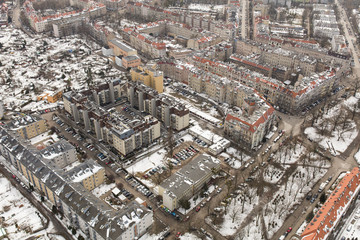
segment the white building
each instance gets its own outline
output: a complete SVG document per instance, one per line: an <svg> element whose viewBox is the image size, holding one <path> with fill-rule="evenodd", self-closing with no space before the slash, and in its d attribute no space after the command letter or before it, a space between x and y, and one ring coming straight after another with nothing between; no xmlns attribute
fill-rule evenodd
<svg viewBox="0 0 360 240"><path fill-rule="evenodd" d="M41 151L43 158L49 160L50 164L54 165L56 167L63 168L68 165L76 161L77 160L77 156L75 147L68 142L64 140L60 140L59 142L54 143L54 144L47 147Z"/></svg>
<svg viewBox="0 0 360 240"><path fill-rule="evenodd" d="M210 179L213 175L213 171L220 168L220 161L217 159L208 155L202 154L204 155L199 155L177 172L163 182L159 187L159 193L163 198L163 205L172 211L179 207L179 201L183 199L189 199L203 187Z"/></svg>

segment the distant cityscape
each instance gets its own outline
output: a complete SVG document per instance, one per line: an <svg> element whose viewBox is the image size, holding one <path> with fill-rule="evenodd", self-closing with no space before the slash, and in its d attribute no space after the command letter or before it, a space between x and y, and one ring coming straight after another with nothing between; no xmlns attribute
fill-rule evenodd
<svg viewBox="0 0 360 240"><path fill-rule="evenodd" d="M197 239L276 240L357 239L360 235L360 124L360 64L359 60L360 34L360 2L353 0L41 0L0 1L0 184L4 187L0 191L0 239L75 239L110 240Z"/></svg>

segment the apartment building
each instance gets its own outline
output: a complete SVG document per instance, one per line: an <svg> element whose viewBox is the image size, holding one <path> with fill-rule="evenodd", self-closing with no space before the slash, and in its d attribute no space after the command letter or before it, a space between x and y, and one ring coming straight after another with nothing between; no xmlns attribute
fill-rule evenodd
<svg viewBox="0 0 360 240"><path fill-rule="evenodd" d="M66 180L67 173L59 168L55 168L39 155L33 148L20 138L16 137L16 132L4 128L0 125L0 153L10 165L12 165L26 180L31 185L55 207L63 218L64 216L64 224L69 225L82 232L86 239L93 240L111 240L134 239L144 234L153 223L153 213L143 206L134 201L130 203L122 210L116 210L92 194L80 183Z"/></svg>
<svg viewBox="0 0 360 240"><path fill-rule="evenodd" d="M158 7L156 8L144 3L136 2L127 2L127 13L136 16L140 16L150 21L168 19L175 22L183 23L187 25L192 28L199 29L198 32L207 31L214 33L224 40L230 39L234 37L238 27L237 23L225 23L221 21L216 20L213 18L198 13L194 14L190 13L186 11L174 10L166 10Z"/></svg>
<svg viewBox="0 0 360 240"><path fill-rule="evenodd" d="M146 116L143 120L139 119L135 119L126 124L122 123L118 124L113 124L109 131L112 139L112 143L115 149L125 156L140 148L145 147L149 145L153 142L160 137L160 122L155 118L151 116Z"/></svg>
<svg viewBox="0 0 360 240"><path fill-rule="evenodd" d="M141 112L145 112L150 114L154 117L160 120L166 127L170 127L177 131L181 131L189 126L189 111L184 105L179 103L173 98L169 96L161 94L149 88L142 85L136 85L130 87L128 93L128 98L131 106L138 108Z"/></svg>
<svg viewBox="0 0 360 240"><path fill-rule="evenodd" d="M194 65L204 70L226 77L230 80L241 83L254 88L271 104L291 113L301 110L318 99L325 96L331 92L335 83L346 71L343 67L334 69L335 68L328 68L322 72L313 74L311 76L299 78L295 83L288 82L284 82L274 79L265 77L258 73L254 73L246 69L230 64L224 62L212 61L199 56L194 56L191 60Z"/></svg>
<svg viewBox="0 0 360 240"><path fill-rule="evenodd" d="M322 37L331 38L337 35L340 35L340 31L336 18L335 11L333 10L331 5L327 4L314 4L313 11L314 15L313 16L313 35L317 37Z"/></svg>
<svg viewBox="0 0 360 240"><path fill-rule="evenodd" d="M281 69L286 68L300 73L305 76L308 76L316 72L323 70L323 66L318 59L314 57L310 54L298 53L293 51L287 50L282 47L282 42L274 42L279 44L271 47L270 45L265 46L261 46L257 43L253 41L247 41L235 40L235 53L244 56L248 56L254 54L258 54L259 56L258 61L263 65L267 65L274 68ZM260 71L261 74L267 75L262 72ZM275 41L275 39L272 40Z"/></svg>
<svg viewBox="0 0 360 240"><path fill-rule="evenodd" d="M77 153L75 147L68 142L64 140L60 140L40 151L40 153L44 159L46 159L55 167L63 168L68 165L78 160L77 155Z"/></svg>
<svg viewBox="0 0 360 240"><path fill-rule="evenodd" d="M110 28L106 26L103 22L99 21L91 21L91 19L86 19L84 22L83 26L84 26L88 34L93 38L99 43L105 46L108 44L108 41L115 38L115 32Z"/></svg>
<svg viewBox="0 0 360 240"><path fill-rule="evenodd" d="M183 199L189 199L199 191L211 178L216 170L220 169L220 161L215 158L205 154L203 154L196 157L190 162L174 174L164 181L159 186L159 193L163 198L163 205L172 211L179 207L179 201Z"/></svg>
<svg viewBox="0 0 360 240"><path fill-rule="evenodd" d="M308 40L289 38L281 38L272 36L260 35L256 35L256 42L248 40L247 41L239 40L235 40L236 46L240 47L241 51L252 46L252 48L258 48L259 52L261 51L260 47L262 43L263 44L280 47L286 50L288 50L298 54L310 55L314 58L318 59L318 62L323 62L326 66L331 64L335 66L338 65L342 65L344 68L344 65L349 64L348 57L334 54L326 49L320 47L319 42L312 40Z"/></svg>
<svg viewBox="0 0 360 240"><path fill-rule="evenodd" d="M61 19L60 21L57 21L52 24L53 35L58 38L59 38L75 34L77 34L83 26L84 18L82 17L75 18L71 16L69 16L69 17Z"/></svg>
<svg viewBox="0 0 360 240"><path fill-rule="evenodd" d="M126 1L120 0L101 0L99 1L105 5L107 10L113 11L117 10L125 5Z"/></svg>
<svg viewBox="0 0 360 240"><path fill-rule="evenodd" d="M43 15L42 13L35 10L32 3L36 0L26 0L22 6L25 10L25 13L29 20L31 27L37 32L44 32L52 30L54 24L56 25L59 33L61 32L58 24L68 24L72 21L71 26L74 24L73 19L77 19L85 17L86 18L93 18L101 16L106 14L106 8L104 4L93 1L79 0L71 0L70 3L71 6L75 6L84 10L80 11L75 11L60 13L53 15ZM63 31L66 29L62 29Z"/></svg>
<svg viewBox="0 0 360 240"><path fill-rule="evenodd" d="M66 174L65 179L70 182L77 182L81 184L86 190L91 191L103 183L104 183L105 179L105 168L100 165L93 160L87 160L87 161L80 164L69 170Z"/></svg>
<svg viewBox="0 0 360 240"><path fill-rule="evenodd" d="M4 2L0 4L0 26L7 26L8 24L8 5Z"/></svg>
<svg viewBox="0 0 360 240"><path fill-rule="evenodd" d="M224 127L226 135L235 142L240 143L244 145L248 148L252 149L256 147L262 143L262 141L272 128L275 117L274 112L274 108L267 103L258 95L256 93L246 96L240 111L232 110L228 113L225 119Z"/></svg>
<svg viewBox="0 0 360 240"><path fill-rule="evenodd" d="M271 65L264 63L260 60L260 55L258 54L253 54L247 57L236 54L232 54L229 59L229 60L237 65L244 67L252 71L261 73L264 76L277 79L281 81L285 81L291 78L291 74L295 71L293 71L289 68L283 66L281 67L272 67Z"/></svg>
<svg viewBox="0 0 360 240"><path fill-rule="evenodd" d="M349 49L346 43L345 37L342 35L335 35L337 36L333 36L333 38L331 40L331 47L332 51L343 55L349 55L350 53Z"/></svg>
<svg viewBox="0 0 360 240"><path fill-rule="evenodd" d="M144 117L137 115L129 119L129 115L126 120L122 113L115 112L111 113L101 106L103 106L114 103L119 99L127 98L128 84L119 80L114 80L105 84L99 85L95 89L83 91L79 93L68 92L64 94L64 109L72 116L70 117L87 131L93 133L98 140L107 142L120 152L119 153L125 156L142 147L147 146L160 137L160 122L155 118L149 115Z"/></svg>
<svg viewBox="0 0 360 240"><path fill-rule="evenodd" d="M233 46L231 42L224 41L212 46L210 46L202 50L201 53L206 57L212 59L217 59L220 61L227 61L233 52Z"/></svg>
<svg viewBox="0 0 360 240"><path fill-rule="evenodd" d="M43 133L47 131L46 120L37 115L26 115L24 116L17 116L14 120L7 124L7 127L17 132L22 138L26 139L30 139Z"/></svg>
<svg viewBox="0 0 360 240"><path fill-rule="evenodd" d="M314 217L306 227L301 236L301 240L324 240L328 239L331 234L339 224L341 220L344 215L348 210L350 206L356 199L359 193L360 189L360 171L358 167L355 167L352 171L347 173L335 188L321 208L317 212Z"/></svg>
<svg viewBox="0 0 360 240"><path fill-rule="evenodd" d="M196 50L204 49L217 44L224 40L219 34L193 27L189 27L187 24L176 22L169 20L162 20L159 21L143 24L130 28L123 29L121 33L124 39L130 42L132 46L144 54L153 58L160 58L166 56L166 44L158 37L160 36L167 35L174 38L179 43L189 48Z"/></svg>
<svg viewBox="0 0 360 240"><path fill-rule="evenodd" d="M157 92L162 93L163 91L163 72L158 70L157 69L157 65L152 63L150 63L145 66L139 66L130 70L131 77L132 81L139 81L146 85L147 86L152 88L156 90Z"/></svg>
<svg viewBox="0 0 360 240"><path fill-rule="evenodd" d="M80 113L76 112L74 108L78 105L81 105L88 100L99 106L102 106L119 101L121 98L126 97L126 91L123 86L126 83L119 79L115 79L113 80L109 80L104 83L102 83L91 88L80 92L79 93L75 92L67 92L63 94L64 109L68 112L75 116L74 119L76 122L80 116L76 116Z"/></svg>

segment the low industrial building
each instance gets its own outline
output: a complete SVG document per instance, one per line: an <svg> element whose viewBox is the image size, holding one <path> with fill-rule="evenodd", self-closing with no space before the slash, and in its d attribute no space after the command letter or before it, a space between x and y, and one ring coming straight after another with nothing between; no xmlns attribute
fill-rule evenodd
<svg viewBox="0 0 360 240"><path fill-rule="evenodd" d="M113 49L113 54L116 56L121 56L125 57L128 56L137 55L137 51L133 48L124 43L119 39L111 39L113 40L109 40L108 43L109 48Z"/></svg>
<svg viewBox="0 0 360 240"><path fill-rule="evenodd" d="M45 100L49 102L50 103L54 103L61 99L62 98L63 90L60 90L54 91L47 90L42 93L44 94L42 94L37 97L37 101Z"/></svg>
<svg viewBox="0 0 360 240"><path fill-rule="evenodd" d="M183 199L187 200L197 193L204 185L208 183L211 178L216 170L220 169L220 161L217 159L208 155L203 154L196 157L190 162L184 166L178 171L167 179L160 185L158 187L158 192L163 198L163 205L172 211L180 206L179 201Z"/></svg>
<svg viewBox="0 0 360 240"><path fill-rule="evenodd" d="M138 56L134 55L130 55L132 56L127 56L122 58L122 66L127 69L128 68L132 68L140 66L141 62L141 60Z"/></svg>

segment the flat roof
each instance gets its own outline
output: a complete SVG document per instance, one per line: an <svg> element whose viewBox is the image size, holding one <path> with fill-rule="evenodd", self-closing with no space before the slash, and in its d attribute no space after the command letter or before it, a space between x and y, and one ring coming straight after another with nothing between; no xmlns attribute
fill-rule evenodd
<svg viewBox="0 0 360 240"><path fill-rule="evenodd" d="M220 167L220 161L212 156L206 154L202 154L195 158L181 169L163 182L160 186L167 190L166 191L171 193L176 196L182 196L185 191L198 182L206 175L214 169Z"/></svg>
<svg viewBox="0 0 360 240"><path fill-rule="evenodd" d="M124 43L118 40L114 39L112 40L109 41L114 44L114 45L118 47L124 51L128 52L133 51L137 51Z"/></svg>
<svg viewBox="0 0 360 240"><path fill-rule="evenodd" d="M132 56L127 56L123 58L127 61L132 61L137 59L141 59L139 57L135 55L130 55Z"/></svg>

